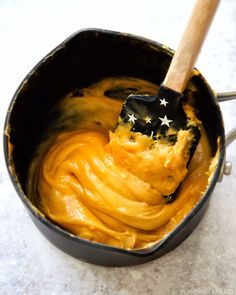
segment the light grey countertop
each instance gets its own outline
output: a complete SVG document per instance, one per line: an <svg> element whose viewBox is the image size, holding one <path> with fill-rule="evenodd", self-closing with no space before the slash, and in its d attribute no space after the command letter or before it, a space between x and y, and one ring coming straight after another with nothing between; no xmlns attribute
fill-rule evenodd
<svg viewBox="0 0 236 295"><path fill-rule="evenodd" d="M0 295L39 295L108 294L117 295L140 294L236 294L236 144L232 144L227 151L227 160L233 161L232 175L224 178L222 183L217 184L208 211L197 228L186 241L173 251L155 261L138 266L123 268L109 268L91 265L72 258L56 248L45 239L32 223L24 207L14 190L6 171L2 148L2 135L1 139L0 164ZM0 0L0 126L2 131L7 108L15 90L23 78L37 62L59 43L76 30L87 27L97 27L138 34L164 43L175 49L194 0L146 0L95 1L67 0L43 0L39 1L21 0ZM236 0L224 0L221 4L197 65L215 90L231 90L236 87ZM236 101L221 103L226 131L236 126Z"/></svg>

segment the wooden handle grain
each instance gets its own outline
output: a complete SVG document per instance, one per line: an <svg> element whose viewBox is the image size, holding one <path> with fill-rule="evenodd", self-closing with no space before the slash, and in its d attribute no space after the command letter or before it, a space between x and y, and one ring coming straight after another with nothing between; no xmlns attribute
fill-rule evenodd
<svg viewBox="0 0 236 295"><path fill-rule="evenodd" d="M182 93L185 89L192 73L195 63L200 51L202 45L212 21L220 0L196 0L196 2L184 33L181 40L178 48L173 58L164 81L163 85L169 88L178 92Z"/></svg>

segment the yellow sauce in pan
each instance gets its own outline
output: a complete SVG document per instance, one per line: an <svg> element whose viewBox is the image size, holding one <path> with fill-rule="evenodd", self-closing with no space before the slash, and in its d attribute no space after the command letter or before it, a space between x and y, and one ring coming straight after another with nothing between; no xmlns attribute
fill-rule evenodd
<svg viewBox="0 0 236 295"><path fill-rule="evenodd" d="M79 97L73 97L69 96L62 100L58 110L64 114L62 120L68 128L53 137L48 144L41 148L41 159L37 165L37 191L40 209L53 221L74 234L86 239L127 249L138 249L147 247L159 241L174 229L192 209L200 199L208 183L208 172L211 161L211 152L206 134L200 122L198 122L201 133L201 138L195 153L187 170L189 144L192 138L189 131L179 131L177 141L174 145L160 141L154 142L152 138L136 133L131 133L129 125L122 125L115 131L123 100L108 97L104 94L106 90L120 86L125 87L137 88L141 93L156 94L157 86L149 82L131 78L108 78L81 91L83 95ZM174 192L183 179L176 199L171 203L167 203L163 197ZM191 107L185 106L186 113L194 120L195 116Z"/></svg>

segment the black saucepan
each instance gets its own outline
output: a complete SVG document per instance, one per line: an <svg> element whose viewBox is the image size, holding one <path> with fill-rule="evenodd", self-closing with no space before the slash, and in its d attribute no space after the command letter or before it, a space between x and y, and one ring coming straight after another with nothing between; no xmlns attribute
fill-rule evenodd
<svg viewBox="0 0 236 295"><path fill-rule="evenodd" d="M201 200L190 213L168 236L151 248L137 251L124 250L84 240L64 230L45 217L36 207L31 197L26 195L26 189L28 169L37 147L42 140L47 127L58 114L49 112L65 95L75 89L82 88L104 77L115 76L131 76L145 79L158 84L162 82L172 58L173 51L158 43L143 38L121 33L94 29L88 29L77 32L67 39L41 60L25 78L17 90L10 104L6 119L4 134L4 147L6 163L13 185L35 224L47 239L63 251L77 258L94 264L110 266L125 266L143 263L154 259L170 251L182 242L193 230L199 222L205 212L212 192L224 169L229 169L229 164L225 162L225 137L223 121L217 98L204 78L200 73L193 76L189 86L195 99L200 118L207 132L213 156L216 152L218 138L219 148L218 164L210 184ZM235 129L230 135L229 142L235 138ZM235 94L231 93L232 99Z"/></svg>

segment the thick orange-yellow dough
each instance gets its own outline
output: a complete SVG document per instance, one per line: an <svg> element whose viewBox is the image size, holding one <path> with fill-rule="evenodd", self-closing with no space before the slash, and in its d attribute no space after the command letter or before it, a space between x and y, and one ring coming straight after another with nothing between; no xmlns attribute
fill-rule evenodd
<svg viewBox="0 0 236 295"><path fill-rule="evenodd" d="M174 228L190 211L200 198L207 185L208 178L207 174L211 159L209 146L206 135L201 125L201 139L187 172L188 152L192 137L189 131L183 130L178 133L177 141L174 145L168 144L164 141L153 141L153 139L138 133L131 133L128 126L121 125L114 133L115 127L123 101L104 96L105 90L110 87L120 85L138 86L152 93L156 91L155 85L141 80L114 79L110 78L83 90L83 96L76 98L69 97L63 100L61 106L68 115L72 109L78 112L79 121L75 129L61 132L52 142L39 166L39 171L37 184L40 201L40 208L51 219L69 231L86 239L128 249L137 249L146 247L160 240ZM185 177L175 202L167 203L164 197L174 192ZM184 109L190 117L194 117L193 111L189 106Z"/></svg>

